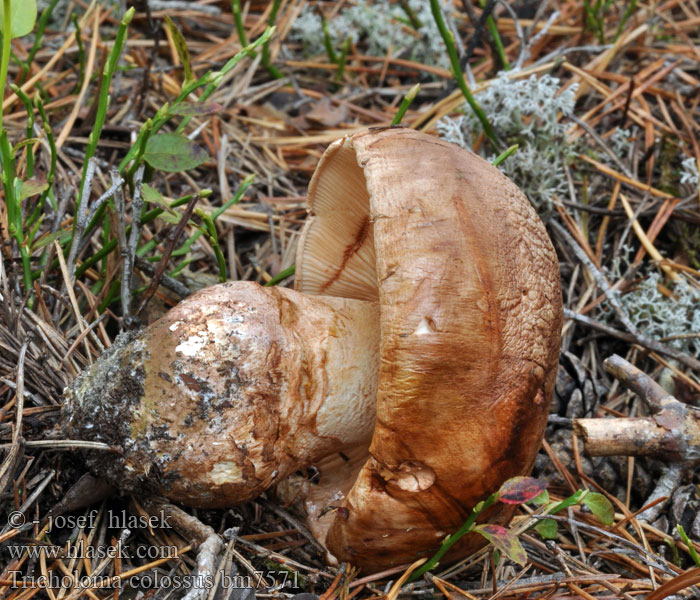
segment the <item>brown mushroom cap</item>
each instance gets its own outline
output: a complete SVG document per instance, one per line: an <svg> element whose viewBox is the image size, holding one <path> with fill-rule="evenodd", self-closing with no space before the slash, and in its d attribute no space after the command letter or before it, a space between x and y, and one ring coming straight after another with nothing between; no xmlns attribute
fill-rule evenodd
<svg viewBox="0 0 700 600"><path fill-rule="evenodd" d="M522 193L496 169L473 154L421 132L394 128L358 133L332 144L322 158L309 189L309 218L299 243L296 291L239 282L210 287L189 298L144 331L124 336L67 390L62 419L65 432L71 437L106 441L120 449L120 455L96 454L90 457L93 468L127 490L154 492L191 506L221 507L249 499L301 468L315 463L322 475L319 484L303 483L310 527L338 559L349 561L369 572L411 561L434 552L444 536L458 528L478 501L483 500L507 478L529 472L541 441L556 371L562 313L557 260L546 231ZM456 560L483 541L466 538L448 557ZM501 507L488 514L489 522L508 520L513 510Z"/></svg>
<svg viewBox="0 0 700 600"><path fill-rule="evenodd" d="M379 302L381 339L376 426L367 458L358 475L350 460L343 480L336 465L311 493L312 504L320 497L342 498L350 480L352 487L330 525L325 544L339 560L349 561L371 572L433 554L444 536L460 527L477 501L483 500L508 478L529 472L541 442L556 374L562 309L557 258L543 225L528 201L512 182L480 157L414 129L390 129L358 133L333 143L324 154L309 186L308 220L298 247L296 289L306 294L324 294ZM482 542L469 536L449 558L458 559ZM512 511L503 506L500 514L490 513L489 522L509 519ZM321 535L328 524L312 519L310 524Z"/></svg>

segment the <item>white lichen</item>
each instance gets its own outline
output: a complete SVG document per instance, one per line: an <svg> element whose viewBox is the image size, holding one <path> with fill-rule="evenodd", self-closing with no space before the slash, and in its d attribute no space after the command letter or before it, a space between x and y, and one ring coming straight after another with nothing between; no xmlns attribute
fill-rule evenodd
<svg viewBox="0 0 700 600"><path fill-rule="evenodd" d="M684 279L675 283L663 281L660 273L648 267L643 267L636 275L633 287L624 293L613 292L632 323L643 336L656 340L663 340L666 344L692 355L700 355L700 290ZM629 249L624 248L622 260L613 261L612 274L616 277L620 276L620 264L626 262ZM609 319L613 319L613 311L604 304L602 313ZM670 291L670 296L661 292L662 286Z"/></svg>
<svg viewBox="0 0 700 600"><path fill-rule="evenodd" d="M634 290L622 296L621 300L632 321L645 336L657 339L666 339L668 344L695 356L700 353L700 337L684 337L690 334L700 334L700 291L683 279L674 285L672 289L673 296L667 297L659 291L660 275L656 273L651 273L636 286Z"/></svg>
<svg viewBox="0 0 700 600"><path fill-rule="evenodd" d="M682 161L681 166L681 175L680 184L688 184L692 186L697 190L699 183L699 178L697 162L693 156Z"/></svg>
<svg viewBox="0 0 700 600"><path fill-rule="evenodd" d="M426 64L448 68L448 60L445 47L431 13L429 3L424 0L408 0L408 4L422 25L417 31L409 24L407 16L398 3L387 0L361 1L352 4L348 4L336 15L328 21L328 29L334 51L339 52L346 39L350 38L352 42L365 44L367 52L374 56L385 56L390 50L392 55ZM289 38L303 43L305 52L310 55L321 55L325 53L322 19L317 7L307 3L293 24ZM452 6L452 0L440 0L446 15Z"/></svg>
<svg viewBox="0 0 700 600"><path fill-rule="evenodd" d="M632 130L617 127L609 137L607 141L613 153L622 160L624 161L633 145L632 139L633 135ZM612 165L613 163L610 157L606 152L600 155L602 161Z"/></svg>
<svg viewBox="0 0 700 600"><path fill-rule="evenodd" d="M575 84L562 91L559 79L546 74L539 77L533 75L526 79L510 79L508 73L502 72L488 88L474 95L500 139L508 146L518 143L519 147L514 156L507 159L500 166L501 170L517 184L536 208L542 212L548 212L555 197L562 198L568 194L568 186L564 166L565 161L571 159L579 150L578 144L569 142L566 137L567 122L560 117L572 114L575 103ZM442 138L466 148L472 148L472 138L482 131L481 124L470 108L464 104L464 115L456 118L446 117L440 120L437 127ZM493 160L495 155L486 158Z"/></svg>

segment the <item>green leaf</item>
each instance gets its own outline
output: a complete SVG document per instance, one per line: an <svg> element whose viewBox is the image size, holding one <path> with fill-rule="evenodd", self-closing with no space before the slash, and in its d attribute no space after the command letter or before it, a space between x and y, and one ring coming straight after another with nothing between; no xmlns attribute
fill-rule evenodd
<svg viewBox="0 0 700 600"><path fill-rule="evenodd" d="M44 181L43 182L35 179L31 179L22 182L20 196L20 202L27 198L41 193L48 188L48 183Z"/></svg>
<svg viewBox="0 0 700 600"><path fill-rule="evenodd" d="M511 504L522 504L531 500L539 496L546 488L546 484L532 477L521 476L512 478L503 483L498 493L499 499L502 503Z"/></svg>
<svg viewBox="0 0 700 600"><path fill-rule="evenodd" d="M52 243L58 239L62 243L70 239L71 235L70 231L62 231L60 230L55 232L46 234L41 237L35 241L32 245L32 251L40 250Z"/></svg>
<svg viewBox="0 0 700 600"><path fill-rule="evenodd" d="M21 37L32 32L37 16L37 9L36 0L10 0L11 22L11 38ZM4 26L4 3L0 1L0 32Z"/></svg>
<svg viewBox="0 0 700 600"><path fill-rule="evenodd" d="M531 500L534 505L540 506L548 504L550 501L550 497L548 492L545 488L542 493L537 496Z"/></svg>
<svg viewBox="0 0 700 600"><path fill-rule="evenodd" d="M614 520L614 512L612 504L603 494L592 492L582 498L581 503L589 508L593 514L597 517L599 521L605 525L611 525Z"/></svg>
<svg viewBox="0 0 700 600"><path fill-rule="evenodd" d="M210 158L205 150L187 138L173 133L159 133L149 138L145 148L144 158L153 168L168 172L179 172L195 168Z"/></svg>
<svg viewBox="0 0 700 600"><path fill-rule="evenodd" d="M218 113L223 110L223 106L215 103L183 102L173 106L168 109L167 113L171 115L188 117L197 116L206 116Z"/></svg>
<svg viewBox="0 0 700 600"><path fill-rule="evenodd" d="M148 203L157 205L164 210L159 216L160 219L168 223L173 224L178 224L181 218L180 213L169 206L165 198L154 188L144 183L142 190L143 198Z"/></svg>
<svg viewBox="0 0 700 600"><path fill-rule="evenodd" d="M473 529L484 537L511 560L524 567L527 562L527 554L520 542L518 538L507 529L498 525L486 524L488 525L478 525Z"/></svg>
<svg viewBox="0 0 700 600"><path fill-rule="evenodd" d="M543 519L538 521L534 528L540 536L544 539L556 539L558 530L557 522L553 519Z"/></svg>
<svg viewBox="0 0 700 600"><path fill-rule="evenodd" d="M185 76L185 85L194 80L189 53L185 39L178 27L174 23L167 14L165 17L166 23L172 37L175 47L177 53L184 70Z"/></svg>
<svg viewBox="0 0 700 600"><path fill-rule="evenodd" d="M147 184L143 184L142 189L142 194L145 201L149 203L156 204L160 206L166 210L172 210L163 196L156 189L151 186Z"/></svg>

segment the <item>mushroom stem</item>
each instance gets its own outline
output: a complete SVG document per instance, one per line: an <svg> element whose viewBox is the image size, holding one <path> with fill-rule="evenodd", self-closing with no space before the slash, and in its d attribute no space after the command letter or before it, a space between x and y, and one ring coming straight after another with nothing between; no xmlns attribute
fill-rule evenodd
<svg viewBox="0 0 700 600"><path fill-rule="evenodd" d="M64 427L73 436L102 440L122 449L122 457L116 462L94 455L93 466L121 487L134 490L145 488L177 501L204 507L226 506L255 497L271 485L331 453L362 444L368 445L374 428L379 344L378 308L375 303L340 298L310 297L286 288L263 288L256 284L240 282L210 287L182 302L144 332L122 338L66 392Z"/></svg>

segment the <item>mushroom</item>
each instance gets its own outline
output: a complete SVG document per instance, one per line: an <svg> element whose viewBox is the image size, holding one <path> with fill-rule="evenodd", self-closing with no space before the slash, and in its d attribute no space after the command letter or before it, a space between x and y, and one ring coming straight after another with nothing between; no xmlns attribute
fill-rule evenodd
<svg viewBox="0 0 700 600"><path fill-rule="evenodd" d="M193 507L224 507L253 498L274 485L286 497L302 498L311 530L338 560L349 561L369 573L432 554L445 536L462 524L475 504L496 490L506 479L529 472L542 439L556 373L562 313L557 257L541 222L519 189L494 167L473 154L427 134L408 129L384 128L358 132L336 141L325 151L309 186L307 220L298 247L295 289L263 288L254 283L233 282L207 288L185 300L144 331L126 334L66 391L63 422L67 435L104 441L120 449L120 455L90 456L92 467L126 490L158 494ZM465 536L448 557L457 560L482 544L480 536ZM514 508L501 505L485 515L490 522L506 523ZM317 483L288 477L312 464L320 471Z"/></svg>

